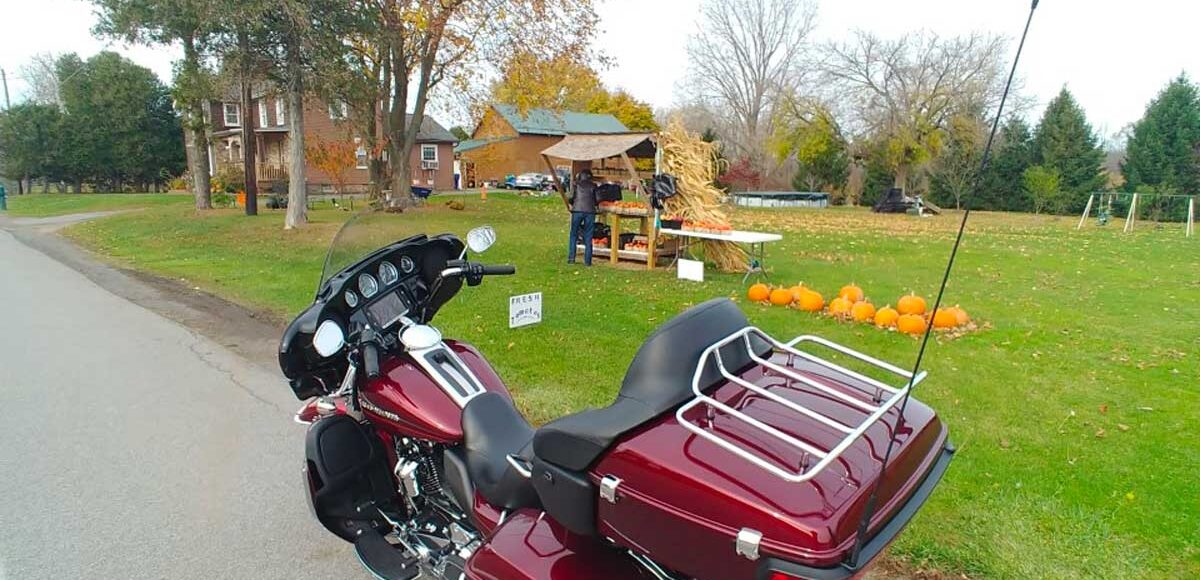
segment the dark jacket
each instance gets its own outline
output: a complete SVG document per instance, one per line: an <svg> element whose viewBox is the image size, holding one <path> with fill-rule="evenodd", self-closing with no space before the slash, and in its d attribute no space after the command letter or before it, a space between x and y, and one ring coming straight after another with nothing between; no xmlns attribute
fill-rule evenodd
<svg viewBox="0 0 1200 580"><path fill-rule="evenodd" d="M590 179L584 179L580 178L575 181L571 199L571 211L576 212L595 213L597 205L596 196L596 183Z"/></svg>

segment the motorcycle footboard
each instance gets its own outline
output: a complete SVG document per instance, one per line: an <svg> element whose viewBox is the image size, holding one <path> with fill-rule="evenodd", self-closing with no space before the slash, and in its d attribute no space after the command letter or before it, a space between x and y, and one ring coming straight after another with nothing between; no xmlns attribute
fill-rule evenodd
<svg viewBox="0 0 1200 580"><path fill-rule="evenodd" d="M362 534L354 541L356 553L363 566L378 578L389 580L410 580L421 574L416 558L405 557L401 548L390 544L377 530L370 530Z"/></svg>

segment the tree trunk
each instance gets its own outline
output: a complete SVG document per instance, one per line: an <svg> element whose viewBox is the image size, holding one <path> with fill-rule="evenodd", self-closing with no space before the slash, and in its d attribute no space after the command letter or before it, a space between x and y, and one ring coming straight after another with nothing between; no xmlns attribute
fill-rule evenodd
<svg viewBox="0 0 1200 580"><path fill-rule="evenodd" d="M50 191L50 180L47 178L43 178L43 189L42 193L47 195Z"/></svg>
<svg viewBox="0 0 1200 580"><path fill-rule="evenodd" d="M22 176L17 179L18 190L17 195L24 195L24 176Z"/></svg>
<svg viewBox="0 0 1200 580"><path fill-rule="evenodd" d="M185 107L184 121L185 125L185 144L189 170L192 180L191 186L195 201L195 207L200 210L211 209L211 186L209 146L205 121L204 106L205 102L196 95L190 95ZM186 73L193 76L198 75L200 67L198 54L193 37L187 35L184 39L184 59L183 68Z"/></svg>
<svg viewBox="0 0 1200 580"><path fill-rule="evenodd" d="M250 216L257 215L257 186L255 160L256 147L255 143L254 120L252 96L252 80L249 63L250 48L248 33L241 29L238 33L238 44L242 59L241 70L240 120L242 125L241 136L241 142L245 187L245 215Z"/></svg>
<svg viewBox="0 0 1200 580"><path fill-rule="evenodd" d="M902 190L902 192L906 190L906 185L909 169L907 165L901 165L896 168L894 176L894 187Z"/></svg>
<svg viewBox="0 0 1200 580"><path fill-rule="evenodd" d="M289 180L288 205L285 216L285 229L297 228L307 223L307 189L303 101L303 89L300 70L298 48L294 42L289 45L288 64L291 81L287 87L287 99L289 134L288 138L289 154L289 165L288 170Z"/></svg>
<svg viewBox="0 0 1200 580"><path fill-rule="evenodd" d="M77 194L82 193L82 189L83 185L82 180L83 179L77 178L72 182L72 191Z"/></svg>

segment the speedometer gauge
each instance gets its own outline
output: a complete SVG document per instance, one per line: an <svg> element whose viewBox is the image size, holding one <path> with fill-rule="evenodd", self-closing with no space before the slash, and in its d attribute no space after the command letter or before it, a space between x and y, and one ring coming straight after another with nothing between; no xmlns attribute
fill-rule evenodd
<svg viewBox="0 0 1200 580"><path fill-rule="evenodd" d="M398 280L399 275L396 267L389 262L385 261L380 264L379 271L379 281L385 286L390 285Z"/></svg>
<svg viewBox="0 0 1200 580"><path fill-rule="evenodd" d="M364 273L359 276L358 281L358 286L360 291L364 298L370 299L372 297L378 292L378 284L375 278L368 274Z"/></svg>
<svg viewBox="0 0 1200 580"><path fill-rule="evenodd" d="M406 255L401 257L400 263L400 267L402 271L406 274L412 273L415 268L415 264L411 257Z"/></svg>
<svg viewBox="0 0 1200 580"><path fill-rule="evenodd" d="M344 298L347 305L351 308L355 308L358 304L359 300L357 295L351 290L346 290L344 294Z"/></svg>

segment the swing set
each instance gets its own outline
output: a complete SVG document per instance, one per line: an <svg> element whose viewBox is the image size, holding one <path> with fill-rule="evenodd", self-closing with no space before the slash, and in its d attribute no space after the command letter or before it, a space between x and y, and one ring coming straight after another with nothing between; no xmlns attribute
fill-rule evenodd
<svg viewBox="0 0 1200 580"><path fill-rule="evenodd" d="M1132 232L1137 219L1139 204L1143 197L1149 198L1152 202L1162 200L1169 204L1173 199L1185 199L1187 204L1184 232L1186 238L1194 235L1196 196L1192 195L1145 193L1100 192L1090 194L1077 228L1082 229L1095 205L1098 225L1105 226L1114 214L1114 203L1128 200L1129 204L1125 218L1123 233ZM1161 211L1162 207L1156 208Z"/></svg>

